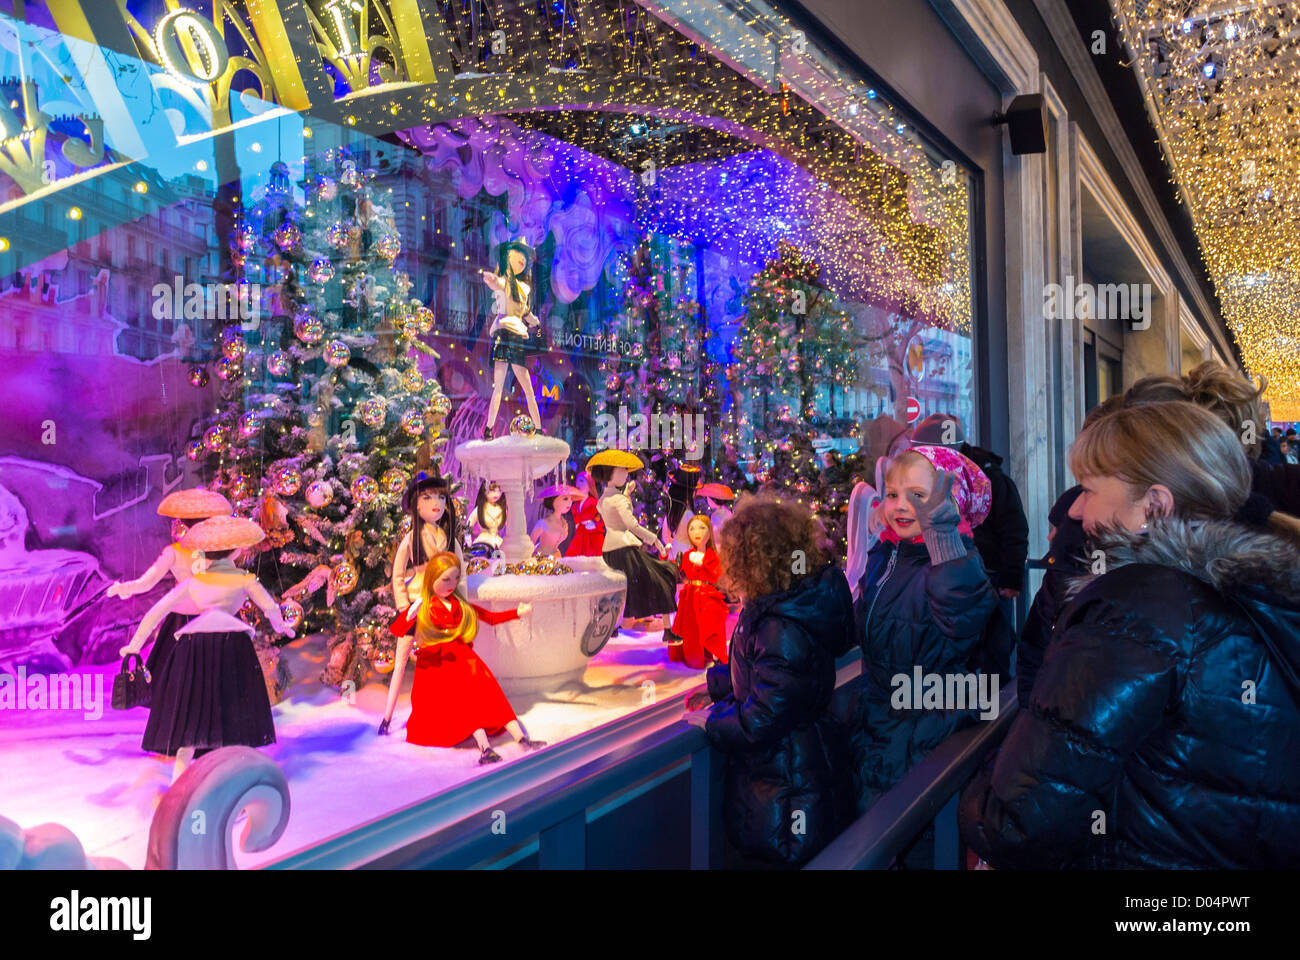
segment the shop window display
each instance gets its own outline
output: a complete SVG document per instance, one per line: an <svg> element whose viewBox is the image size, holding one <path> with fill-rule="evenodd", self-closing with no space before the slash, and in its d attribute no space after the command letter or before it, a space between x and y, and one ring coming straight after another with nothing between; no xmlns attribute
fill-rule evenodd
<svg viewBox="0 0 1300 960"><path fill-rule="evenodd" d="M138 579L169 542L155 515L172 490L206 487L266 533L230 558L274 595L298 637L283 637L256 603L244 607L272 703L290 707L338 690L351 710L401 673L393 624L424 585L412 581L395 597L395 549L412 531L403 495L422 474L446 479L449 516L485 518L479 491L502 492L500 525L458 523L464 602L535 613L500 624L481 617L475 647L526 719L516 691L555 693L571 683L621 682L630 643L660 659L665 691L698 683L698 660L718 656L717 620L727 608L707 560L678 561L711 601L689 656L670 658L671 623L620 623L626 589L601 558L597 487L581 474L598 450L624 450L644 465L628 492L637 523L666 544L689 541L689 557L717 558L688 533L691 515L720 516L741 492L776 486L807 502L843 551L849 490L870 475L869 422L945 411L973 423L970 175L920 137L907 113L809 42L796 51L789 23L754 4L746 18L717 0L685 5L426 3L422 26L393 16L390 3L279 5L280 27L264 5L228 4L219 21L160 2L126 2L119 16L130 51L72 31L58 5L0 6L0 20L28 42L0 49L0 120L40 133L0 160L0 354L13 426L0 447L0 618L0 668L13 673L108 672L162 587L127 604L107 595L111 583ZM617 714L612 708L552 725L527 717L528 728L553 743ZM556 650L530 666L505 661L507 641ZM685 467L698 472L690 503L673 512L673 488ZM287 29L311 38L311 55L287 53Z"/></svg>

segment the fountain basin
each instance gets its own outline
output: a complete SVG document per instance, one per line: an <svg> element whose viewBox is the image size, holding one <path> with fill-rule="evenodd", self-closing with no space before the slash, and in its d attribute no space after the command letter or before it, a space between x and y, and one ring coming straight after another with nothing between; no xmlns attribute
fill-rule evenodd
<svg viewBox="0 0 1300 960"><path fill-rule="evenodd" d="M493 627L480 621L474 648L489 666L507 694L552 691L581 677L589 658L604 646L621 618L626 592L626 577L610 567L600 557L572 557L563 560L575 572L561 575L506 575L470 574L466 580L467 595L475 604L492 611L507 611L524 602L532 605L531 615ZM506 561L494 561L495 569Z"/></svg>

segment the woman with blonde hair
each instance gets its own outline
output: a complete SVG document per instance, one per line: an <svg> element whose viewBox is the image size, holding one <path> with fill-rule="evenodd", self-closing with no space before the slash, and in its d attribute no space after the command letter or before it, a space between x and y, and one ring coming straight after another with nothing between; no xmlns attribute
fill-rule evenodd
<svg viewBox="0 0 1300 960"><path fill-rule="evenodd" d="M1300 767L1292 759L1300 734L1300 542L1283 527L1256 528L1233 520L1250 492L1251 471L1239 436L1214 414L1195 403L1173 402L1128 407L1107 415L1082 433L1071 449L1071 467L1084 488L1070 511L1101 550L1103 573L1082 585L1062 614L1034 685L995 760L964 791L959 809L967 844L996 867L1282 868L1300 863Z"/></svg>

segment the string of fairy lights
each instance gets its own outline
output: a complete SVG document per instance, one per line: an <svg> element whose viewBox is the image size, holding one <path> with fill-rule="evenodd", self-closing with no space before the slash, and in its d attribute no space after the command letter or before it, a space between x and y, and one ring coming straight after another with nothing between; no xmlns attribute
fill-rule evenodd
<svg viewBox="0 0 1300 960"><path fill-rule="evenodd" d="M1116 18L1159 122L1162 145L1175 179L1182 185L1216 292L1250 374L1266 376L1273 419L1300 419L1300 3L1175 2L1171 0L1111 0Z"/></svg>

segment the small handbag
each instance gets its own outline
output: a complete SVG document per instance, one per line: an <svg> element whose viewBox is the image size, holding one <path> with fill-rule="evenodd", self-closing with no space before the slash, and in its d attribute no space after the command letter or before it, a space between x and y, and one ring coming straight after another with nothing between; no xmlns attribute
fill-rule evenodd
<svg viewBox="0 0 1300 960"><path fill-rule="evenodd" d="M123 658L121 669L114 679L111 703L113 709L122 710L140 706L149 706L151 698L150 676L139 653L132 653ZM134 669L130 665L133 657L135 661Z"/></svg>

